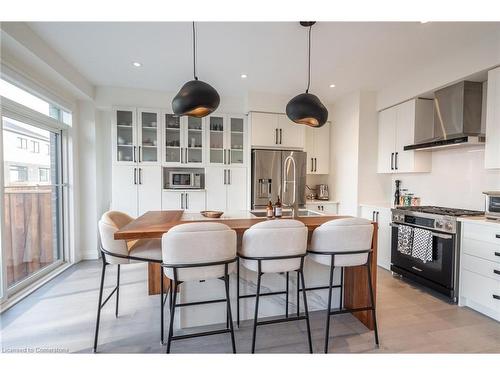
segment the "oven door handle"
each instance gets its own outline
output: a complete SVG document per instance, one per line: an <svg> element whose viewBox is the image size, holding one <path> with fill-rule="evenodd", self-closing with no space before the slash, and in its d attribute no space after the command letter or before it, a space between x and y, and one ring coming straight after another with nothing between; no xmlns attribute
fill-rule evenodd
<svg viewBox="0 0 500 375"><path fill-rule="evenodd" d="M436 237L443 239L453 239L453 236L451 235L434 232L432 232L432 234L435 238ZM392 227L397 228L400 226L398 224L390 223L389 225ZM409 225L407 225L413 228L414 228L413 226ZM424 228L423 228L421 229L426 229ZM429 228L428 230L430 230Z"/></svg>

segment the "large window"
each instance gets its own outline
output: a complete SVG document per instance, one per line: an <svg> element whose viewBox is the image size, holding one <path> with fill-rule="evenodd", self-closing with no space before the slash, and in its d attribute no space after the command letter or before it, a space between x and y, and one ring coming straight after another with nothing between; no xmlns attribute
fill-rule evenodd
<svg viewBox="0 0 500 375"><path fill-rule="evenodd" d="M34 125L21 122L4 116L2 122L4 172L4 227L2 231L4 235L4 256L3 260L6 264L7 290L12 288L48 267L62 260L61 221L61 208L60 159L58 150L60 146L60 132L42 129ZM30 147L29 151L18 149L15 141L20 135L29 141ZM39 145L42 140L51 146L49 155L39 153Z"/></svg>
<svg viewBox="0 0 500 375"><path fill-rule="evenodd" d="M0 95L40 113L55 119L65 124L70 125L72 124L72 117L71 113L56 105L38 97L0 78Z"/></svg>

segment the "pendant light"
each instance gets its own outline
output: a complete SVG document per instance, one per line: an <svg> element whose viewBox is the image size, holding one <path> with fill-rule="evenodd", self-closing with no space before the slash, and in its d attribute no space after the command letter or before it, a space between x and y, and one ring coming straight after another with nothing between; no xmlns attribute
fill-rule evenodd
<svg viewBox="0 0 500 375"><path fill-rule="evenodd" d="M218 93L212 86L205 82L198 80L196 73L196 32L194 20L192 24L193 38L193 71L194 79L184 84L172 101L172 108L175 115L179 116L204 117L216 110L220 102L220 98Z"/></svg>
<svg viewBox="0 0 500 375"><path fill-rule="evenodd" d="M328 111L317 96L309 93L311 70L311 32L312 26L316 23L313 21L304 22L304 21L299 23L305 27L309 27L308 36L308 82L306 92L296 96L290 100L286 107L286 113L289 119L296 123L313 127L320 127L324 125L328 118Z"/></svg>

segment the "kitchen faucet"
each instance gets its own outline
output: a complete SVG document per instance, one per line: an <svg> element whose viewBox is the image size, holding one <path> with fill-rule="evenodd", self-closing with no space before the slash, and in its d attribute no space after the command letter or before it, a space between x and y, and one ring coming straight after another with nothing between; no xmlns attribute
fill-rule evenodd
<svg viewBox="0 0 500 375"><path fill-rule="evenodd" d="M285 172L285 176L288 176L288 171L290 167L290 163L292 165L293 179L289 180L285 178L283 181L283 191L284 193L282 199L283 205L292 208L292 216L297 219L298 215L298 205L296 201L296 166L295 159L290 155L285 158L284 164ZM285 203L285 194L288 190L288 184L293 184L293 195L292 202Z"/></svg>

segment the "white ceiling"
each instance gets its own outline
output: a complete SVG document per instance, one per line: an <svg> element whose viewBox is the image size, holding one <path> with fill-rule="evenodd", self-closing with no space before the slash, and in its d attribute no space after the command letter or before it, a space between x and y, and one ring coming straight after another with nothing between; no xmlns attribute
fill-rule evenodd
<svg viewBox="0 0 500 375"><path fill-rule="evenodd" d="M324 102L332 102L340 95L361 89L379 90L425 67L429 62L456 53L471 44L500 33L500 23L390 23L320 22L313 27L312 42L312 82L310 92L317 94ZM94 85L140 88L176 92L186 80L192 79L191 22L137 23L78 23L38 22L28 24L33 30ZM197 23L198 49L198 77L212 85L224 96L243 96L248 90L293 95L305 90L307 75L307 30L297 23L283 22L235 23ZM142 63L142 67L136 68L131 64L135 61ZM243 72L249 77L244 80L239 77ZM333 89L328 86L332 83L337 86Z"/></svg>

